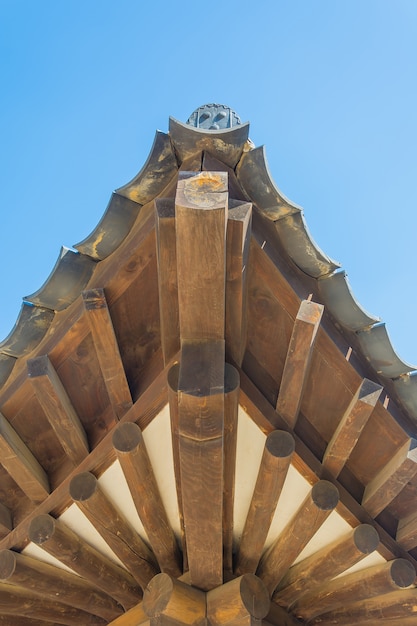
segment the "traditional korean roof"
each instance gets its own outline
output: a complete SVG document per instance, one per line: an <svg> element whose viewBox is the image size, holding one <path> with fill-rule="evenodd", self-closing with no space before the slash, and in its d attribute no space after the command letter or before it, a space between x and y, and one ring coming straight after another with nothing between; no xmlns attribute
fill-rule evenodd
<svg viewBox="0 0 417 626"><path fill-rule="evenodd" d="M315 244L308 231L302 209L285 197L273 181L263 147L253 147L248 128L230 108L213 104L198 108L185 124L170 118L168 134L158 131L147 162L134 179L114 192L95 231L72 249L63 248L49 278L35 293L25 297L17 324L0 346L0 624L39 626L50 624L109 624L124 626L158 622L227 624L261 620L270 624L350 624L392 619L389 623L411 624L417 604L415 582L417 559L416 370L398 357L380 320L365 312L353 296L344 271Z"/></svg>

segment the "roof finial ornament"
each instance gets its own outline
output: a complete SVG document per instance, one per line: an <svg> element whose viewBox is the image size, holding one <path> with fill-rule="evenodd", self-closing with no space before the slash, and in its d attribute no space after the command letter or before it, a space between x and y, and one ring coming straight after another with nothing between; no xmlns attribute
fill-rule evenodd
<svg viewBox="0 0 417 626"><path fill-rule="evenodd" d="M186 123L189 125L206 130L212 130L216 131L222 129L231 128L242 123L236 112L226 105L209 103L202 106L195 110L190 116Z"/></svg>

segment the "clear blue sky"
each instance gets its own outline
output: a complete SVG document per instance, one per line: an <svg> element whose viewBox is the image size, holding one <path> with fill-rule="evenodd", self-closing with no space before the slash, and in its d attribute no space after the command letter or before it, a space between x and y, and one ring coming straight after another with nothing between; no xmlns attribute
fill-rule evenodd
<svg viewBox="0 0 417 626"><path fill-rule="evenodd" d="M289 198L303 206L311 234L326 253L341 262L357 299L368 311L385 321L395 349L403 359L417 364L417 290L416 286L417 184L417 0L275 0L181 3L167 1L115 0L0 0L0 70L1 74L0 157L1 199L0 340L9 333L20 309L22 297L38 289L50 273L62 244L70 246L86 238L103 214L112 190L130 180L146 161L156 128L166 131L170 114L183 122L198 105L217 101L232 106L251 127L250 136L256 145L265 144L274 181Z"/></svg>

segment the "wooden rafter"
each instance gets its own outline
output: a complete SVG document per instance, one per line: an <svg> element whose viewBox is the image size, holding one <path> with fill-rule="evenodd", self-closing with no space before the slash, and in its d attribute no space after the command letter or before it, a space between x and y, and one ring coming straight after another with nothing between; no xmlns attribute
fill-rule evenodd
<svg viewBox="0 0 417 626"><path fill-rule="evenodd" d="M411 550L417 546L417 513L414 512L404 518L400 519L397 529L396 540L403 549L407 550Z"/></svg>
<svg viewBox="0 0 417 626"><path fill-rule="evenodd" d="M108 545L119 558L142 588L143 590L151 579L159 570L155 557L138 534L130 525L122 514L104 494L95 476L89 472L83 472L73 478L69 488L71 497L93 525Z"/></svg>
<svg viewBox="0 0 417 626"><path fill-rule="evenodd" d="M206 624L206 600L205 593L184 583L171 577L165 573L160 573L149 584L145 592L143 602L143 607L145 614L151 619L151 626L171 626L177 624L182 624L188 626L197 626Z"/></svg>
<svg viewBox="0 0 417 626"><path fill-rule="evenodd" d="M376 549L379 543L379 536L374 527L368 524L361 524L346 535L332 542L305 559L292 566L281 581L273 597L273 601L283 606L290 606L301 596L340 574L359 562Z"/></svg>
<svg viewBox="0 0 417 626"><path fill-rule="evenodd" d="M121 605L107 594L77 575L25 555L9 550L1 550L0 555L0 580L8 584L17 586L36 593L50 600L58 601L101 617L106 620L114 619L123 612Z"/></svg>
<svg viewBox="0 0 417 626"><path fill-rule="evenodd" d="M4 416L0 414L0 455L1 463L9 474L27 496L34 502L39 502L43 500L48 496L50 489L48 477L45 471L37 460Z"/></svg>
<svg viewBox="0 0 417 626"><path fill-rule="evenodd" d="M324 309L322 305L310 301L304 300L301 304L295 321L285 363L276 406L277 411L292 429L295 425L301 404L305 384L308 376L310 363L316 337Z"/></svg>
<svg viewBox="0 0 417 626"><path fill-rule="evenodd" d="M239 575L246 573L254 573L258 566L276 507L279 499L295 448L294 438L289 432L276 430L267 436L253 495L235 560L235 573Z"/></svg>
<svg viewBox="0 0 417 626"><path fill-rule="evenodd" d="M298 510L269 549L264 554L258 567L257 574L264 582L271 596L276 588L287 572L292 563L301 552L315 533L321 526L339 502L339 496L337 488L331 483L327 481L319 481L313 487Z"/></svg>
<svg viewBox="0 0 417 626"><path fill-rule="evenodd" d="M207 592L207 613L208 623L212 626L239 626L243 624L253 625L254 626L268 614L270 605L269 595L265 586L259 578L252 574L245 574L228 582L217 588Z"/></svg>
<svg viewBox="0 0 417 626"><path fill-rule="evenodd" d="M116 418L118 421L132 405L132 400L118 345L106 299L104 289L97 288L82 292L82 296L86 315L96 351L109 399Z"/></svg>
<svg viewBox="0 0 417 626"><path fill-rule="evenodd" d="M86 434L62 383L47 355L30 359L27 364L28 375L38 400L44 411L47 418L59 441L70 459L76 464L80 463L88 454L88 444Z"/></svg>
<svg viewBox="0 0 417 626"><path fill-rule="evenodd" d="M362 505L374 518L394 499L403 488L417 473L417 440L411 439L404 444L385 466L366 487L362 501Z"/></svg>
<svg viewBox="0 0 417 626"><path fill-rule="evenodd" d="M238 410L239 394L239 375L236 369L229 364L225 364L224 401L224 434L223 457L224 476L223 477L223 569L228 572L233 572L233 549L234 511L235 479L237 444Z"/></svg>
<svg viewBox="0 0 417 626"><path fill-rule="evenodd" d="M166 513L159 491L140 428L134 423L126 423L118 426L113 435L113 445L125 477L137 511L146 532L160 568L164 571L175 576L182 574L181 559L177 543Z"/></svg>
<svg viewBox="0 0 417 626"><path fill-rule="evenodd" d="M4 504L0 503L0 535L5 534L11 531L13 527L12 516L11 512Z"/></svg>
<svg viewBox="0 0 417 626"><path fill-rule="evenodd" d="M110 595L126 608L131 608L142 598L142 591L132 576L125 570L111 561L76 535L72 530L61 521L53 518L49 515L40 515L32 520L29 529L29 539L81 576L85 578L91 583L97 585L101 590Z"/></svg>
<svg viewBox="0 0 417 626"><path fill-rule="evenodd" d="M355 393L336 430L327 446L322 462L323 466L332 476L337 477L348 459L379 398L382 391L382 386L367 379L364 379Z"/></svg>

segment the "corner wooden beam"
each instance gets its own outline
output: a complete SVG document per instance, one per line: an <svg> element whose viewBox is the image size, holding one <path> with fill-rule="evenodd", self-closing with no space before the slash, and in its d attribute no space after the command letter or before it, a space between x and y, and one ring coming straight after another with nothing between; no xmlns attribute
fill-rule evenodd
<svg viewBox="0 0 417 626"><path fill-rule="evenodd" d="M332 542L305 559L291 567L280 583L273 597L274 602L285 607L292 605L302 594L311 590L345 571L363 559L377 548L379 543L379 536L374 527L368 524L361 524L344 536Z"/></svg>
<svg viewBox="0 0 417 626"><path fill-rule="evenodd" d="M101 489L95 476L89 472L83 472L74 477L70 484L69 491L72 498L115 554L116 554L142 588L145 589L147 584L159 570L155 557L138 534L130 525L125 518L105 495Z"/></svg>
<svg viewBox="0 0 417 626"><path fill-rule="evenodd" d="M103 378L112 408L116 419L120 419L132 405L132 399L127 380L109 310L107 304L104 289L97 288L81 292L85 311Z"/></svg>
<svg viewBox="0 0 417 626"><path fill-rule="evenodd" d="M369 418L377 402L382 391L382 386L367 379L364 379L352 399L328 445L325 452L322 463L324 468L335 478L337 477L344 466L357 442L361 433Z"/></svg>
<svg viewBox="0 0 417 626"><path fill-rule="evenodd" d="M1 464L30 500L36 503L44 500L50 492L49 481L46 473L37 460L4 416L0 413L0 454Z"/></svg>
<svg viewBox="0 0 417 626"><path fill-rule="evenodd" d="M175 212L175 200L170 198L155 199L156 215L156 229L158 276L159 302L162 350L165 364L179 351L180 347L177 266Z"/></svg>
<svg viewBox="0 0 417 626"><path fill-rule="evenodd" d="M77 465L89 454L87 436L62 383L47 356L45 355L28 360L27 365L29 378L39 402L51 426L68 457Z"/></svg>
<svg viewBox="0 0 417 626"><path fill-rule="evenodd" d="M404 487L417 473L417 440L411 439L405 443L385 466L366 487L361 504L372 517L376 517L400 492Z"/></svg>
<svg viewBox="0 0 417 626"><path fill-rule="evenodd" d="M181 624L185 626L204 626L206 623L206 598L204 592L172 578L168 574L162 573L156 576L152 580L145 591L143 602L143 609L145 613L151 620L151 626L156 625L165 626L163 625Z"/></svg>
<svg viewBox="0 0 417 626"><path fill-rule="evenodd" d="M101 617L106 620L114 619L123 612L121 605L115 600L84 579L63 569L25 555L9 550L1 550L0 555L0 580L11 585L15 585L54 601L58 601Z"/></svg>
<svg viewBox="0 0 417 626"><path fill-rule="evenodd" d="M319 586L317 590L302 596L290 610L298 617L307 621L315 616L342 606L347 606L353 599L357 602L372 597L382 596L391 592L408 587L414 582L416 574L415 570L411 563L403 559L397 559L334 579L323 585Z"/></svg>
<svg viewBox="0 0 417 626"><path fill-rule="evenodd" d="M274 514L295 449L295 441L291 434L285 431L276 430L267 436L253 495L235 560L235 574L254 573L258 565Z"/></svg>
<svg viewBox="0 0 417 626"><path fill-rule="evenodd" d="M303 393L309 370L310 362L318 329L324 309L323 305L304 300L301 304L294 325L289 345L276 406L276 410L291 428L295 426L301 404Z"/></svg>
<svg viewBox="0 0 417 626"><path fill-rule="evenodd" d="M188 172L180 174L178 182L175 202L176 220L176 237L180 331L181 342L206 341L224 339L225 309L225 242L228 194L227 189L227 174L220 172L204 172L196 173Z"/></svg>
<svg viewBox="0 0 417 626"><path fill-rule="evenodd" d="M144 527L161 570L177 577L182 574L181 559L177 543L162 501L140 428L134 423L126 423L118 426L113 435L113 445L133 499L136 509Z"/></svg>
<svg viewBox="0 0 417 626"><path fill-rule="evenodd" d="M223 481L223 567L225 571L233 572L233 538L234 520L233 516L234 508L235 478L237 442L238 413L239 395L239 375L236 369L230 364L225 364L224 401L224 434L223 457L224 474Z"/></svg>
<svg viewBox="0 0 417 626"><path fill-rule="evenodd" d="M291 565L337 505L339 500L339 494L337 488L331 483L323 480L316 483L302 504L276 540L263 556L256 574L263 580L271 596Z"/></svg>
<svg viewBox="0 0 417 626"><path fill-rule="evenodd" d="M383 623L385 619L391 625L395 619L401 624L411 623L415 623L415 619L417 602L417 588L402 590L392 592L385 595L350 603L343 607L319 615L312 619L308 624L319 624L322 626L328 626L335 624L338 626L349 626L364 623L370 624ZM411 622L407 622L406 619L411 619Z"/></svg>
<svg viewBox="0 0 417 626"><path fill-rule="evenodd" d="M11 617L9 624L14 624L14 616L28 617L64 625L71 626L78 623L87 626L104 626L109 622L101 618L76 608L58 602L43 598L36 594L12 585L0 583L0 609L3 615L7 615Z"/></svg>
<svg viewBox="0 0 417 626"><path fill-rule="evenodd" d="M247 271L251 230L252 204L230 200L229 205L226 241L226 295L225 328L226 352L233 362L241 366L246 345L247 327Z"/></svg>
<svg viewBox="0 0 417 626"><path fill-rule="evenodd" d="M244 623L251 624L257 624L268 614L270 606L270 601L268 592L265 586L259 578L252 574L246 574L228 582L217 588L207 592L207 615L208 623L212 626L239 626Z"/></svg>
<svg viewBox="0 0 417 626"><path fill-rule="evenodd" d="M84 541L59 520L56 520L47 514L34 517L29 527L28 538L62 563L115 599L126 608L132 608L142 597L142 591L132 576L125 570L114 563Z"/></svg>

